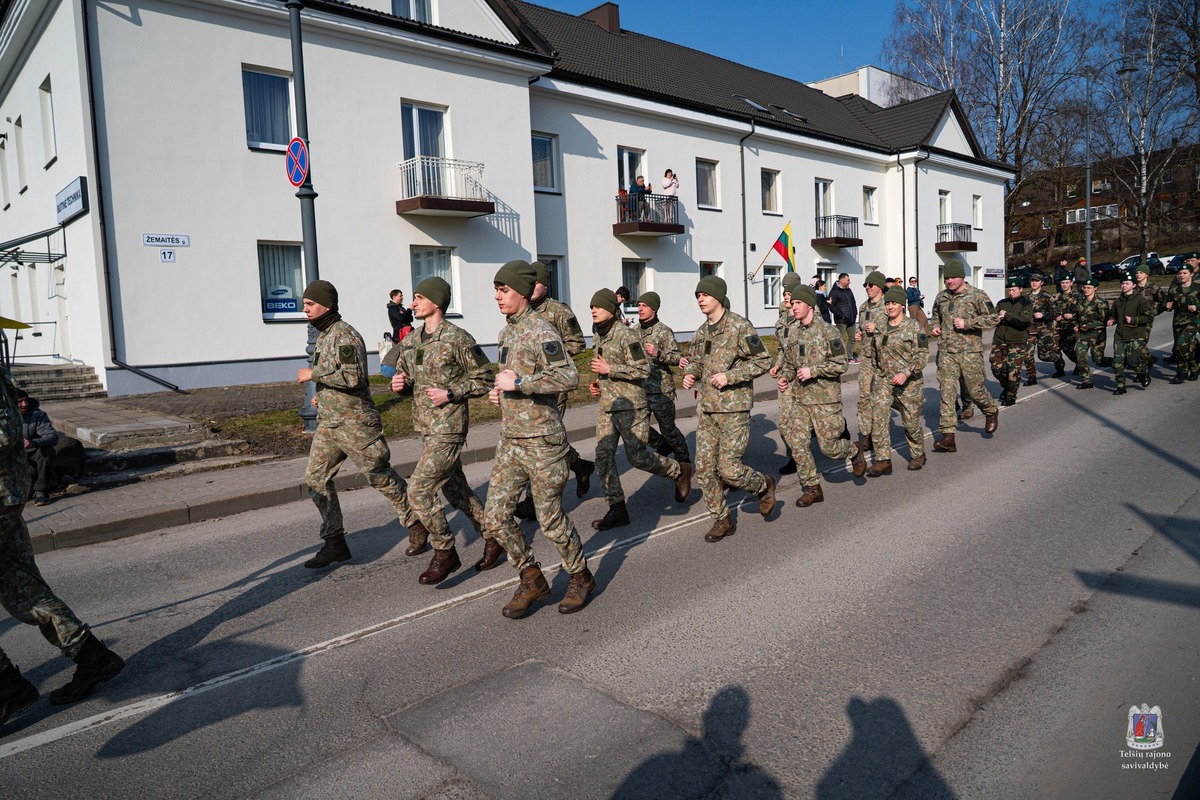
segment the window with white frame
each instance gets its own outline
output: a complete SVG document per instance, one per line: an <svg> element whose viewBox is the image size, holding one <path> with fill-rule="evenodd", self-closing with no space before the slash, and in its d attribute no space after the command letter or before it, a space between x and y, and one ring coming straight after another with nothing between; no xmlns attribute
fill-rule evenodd
<svg viewBox="0 0 1200 800"><path fill-rule="evenodd" d="M403 157L406 160L422 156L436 158L446 157L445 146L445 109L404 101L401 109L402 117Z"/></svg>
<svg viewBox="0 0 1200 800"><path fill-rule="evenodd" d="M1018 234L1020 230L1020 226L1018 222L1014 222L1011 228L1011 234Z"/></svg>
<svg viewBox="0 0 1200 800"><path fill-rule="evenodd" d="M648 290L646 282L646 262L637 260L624 259L622 263L622 284L630 290L631 296L622 309L625 314L636 314L638 297Z"/></svg>
<svg viewBox="0 0 1200 800"><path fill-rule="evenodd" d="M283 150L292 138L290 80L286 75L251 69L243 67L242 72L247 146L253 148Z"/></svg>
<svg viewBox="0 0 1200 800"><path fill-rule="evenodd" d="M644 150L622 146L618 146L618 185L620 189L629 190L635 183L638 176L646 177L647 164ZM653 189L648 182L647 187Z"/></svg>
<svg viewBox="0 0 1200 800"><path fill-rule="evenodd" d="M781 289L781 267L775 266L763 266L763 300L764 308L774 308L778 307L782 300Z"/></svg>
<svg viewBox="0 0 1200 800"><path fill-rule="evenodd" d="M826 179L816 179L814 183L815 199L815 207L817 217L825 217L833 215L833 181Z"/></svg>
<svg viewBox="0 0 1200 800"><path fill-rule="evenodd" d="M1067 198L1075 197L1077 193L1077 188L1075 184L1071 184L1066 187Z"/></svg>
<svg viewBox="0 0 1200 800"><path fill-rule="evenodd" d="M452 248L434 248L414 246L410 248L412 285L416 285L426 278L439 277L446 281L451 287L451 301L446 310L446 314L458 314L458 296L453 253Z"/></svg>
<svg viewBox="0 0 1200 800"><path fill-rule="evenodd" d="M302 245L293 243L258 242L257 249L260 280L262 319L269 320L303 319L302 295L306 284L302 256Z"/></svg>
<svg viewBox="0 0 1200 800"><path fill-rule="evenodd" d="M761 169L761 208L764 213L779 214L780 210L778 195L779 172L775 170Z"/></svg>
<svg viewBox="0 0 1200 800"><path fill-rule="evenodd" d="M16 153L17 168L19 189L17 194L22 194L27 190L28 186L25 161L25 153L23 127L22 117L18 117L14 123L14 145Z"/></svg>
<svg viewBox="0 0 1200 800"><path fill-rule="evenodd" d="M709 261L699 261L699 273L701 278L711 276L720 277L720 272L721 262Z"/></svg>
<svg viewBox="0 0 1200 800"><path fill-rule="evenodd" d="M549 274L548 296L556 300L563 300L563 289L561 281L560 266L563 257L557 256L538 255L537 260L545 265Z"/></svg>
<svg viewBox="0 0 1200 800"><path fill-rule="evenodd" d="M719 208L719 201L717 172L718 162L699 158L696 161L696 179L697 205L706 208Z"/></svg>
<svg viewBox="0 0 1200 800"><path fill-rule="evenodd" d="M10 197L7 152L6 142L0 139L0 196L3 202L3 210L7 210L11 205Z"/></svg>
<svg viewBox="0 0 1200 800"><path fill-rule="evenodd" d="M862 219L865 224L878 224L877 217L877 187L863 186L863 198Z"/></svg>
<svg viewBox="0 0 1200 800"><path fill-rule="evenodd" d="M45 167L49 167L57 158L51 79L48 74L39 89Z"/></svg>
<svg viewBox="0 0 1200 800"><path fill-rule="evenodd" d="M424 23L432 23L431 0L392 0L392 15Z"/></svg>
<svg viewBox="0 0 1200 800"><path fill-rule="evenodd" d="M535 190L549 191L559 191L558 168L558 137L547 134L533 133L531 137L532 147L533 177L533 183Z"/></svg>
<svg viewBox="0 0 1200 800"><path fill-rule="evenodd" d="M948 224L952 223L951 214L951 195L949 190L939 190L938 196L939 206L939 224Z"/></svg>
<svg viewBox="0 0 1200 800"><path fill-rule="evenodd" d="M972 224L974 229L979 230L983 229L983 201L981 195L973 195L972 200Z"/></svg>
<svg viewBox="0 0 1200 800"><path fill-rule="evenodd" d="M1041 225L1043 230L1050 230L1050 216L1043 216L1041 219Z"/></svg>

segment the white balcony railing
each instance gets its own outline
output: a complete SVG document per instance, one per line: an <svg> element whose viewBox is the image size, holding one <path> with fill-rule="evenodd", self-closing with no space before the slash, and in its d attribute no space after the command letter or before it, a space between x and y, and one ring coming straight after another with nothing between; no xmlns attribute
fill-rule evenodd
<svg viewBox="0 0 1200 800"><path fill-rule="evenodd" d="M482 181L483 163L435 157L421 156L398 163L397 167L401 174L401 200L423 197L434 197L450 199L486 201L487 197Z"/></svg>

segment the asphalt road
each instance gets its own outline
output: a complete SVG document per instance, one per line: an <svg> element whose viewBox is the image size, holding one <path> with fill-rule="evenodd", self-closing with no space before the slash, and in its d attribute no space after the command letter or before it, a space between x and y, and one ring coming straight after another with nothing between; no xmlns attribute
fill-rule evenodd
<svg viewBox="0 0 1200 800"><path fill-rule="evenodd" d="M716 545L701 541L709 523L697 490L686 508L672 502L670 482L624 471L634 525L598 534L587 524L604 512L598 493L567 506L584 536L600 589L584 612L565 617L546 604L520 622L499 615L516 581L509 566L479 575L467 568L436 589L416 584L428 557L407 558L387 503L370 489L342 495L354 560L317 574L300 566L315 547L316 512L304 503L38 557L47 580L129 663L124 675L83 704L63 709L40 702L0 730L0 795L17 798L353 797L416 798L798 797L837 798L1197 797L1200 793L1200 699L1194 665L1200 662L1200 384L1154 385L1114 398L1110 374L1085 393L1048 378L1003 412L997 435L983 436L980 414L960 429L958 454L931 453L925 470L866 481L827 461L826 503L799 510L795 477L782 482L780 511L764 522L747 502L736 535ZM0 644L44 692L65 681L70 669L32 628L0 620ZM1124 743L1130 705L1160 706L1165 739L1153 770ZM782 461L773 404L757 406L749 462L774 468ZM473 563L482 546L456 516L464 562ZM556 564L555 550L539 534L535 546L544 565ZM936 417L936 381L928 370L927 423ZM487 464L467 471L474 486L486 484ZM551 577L556 602L567 576Z"/></svg>

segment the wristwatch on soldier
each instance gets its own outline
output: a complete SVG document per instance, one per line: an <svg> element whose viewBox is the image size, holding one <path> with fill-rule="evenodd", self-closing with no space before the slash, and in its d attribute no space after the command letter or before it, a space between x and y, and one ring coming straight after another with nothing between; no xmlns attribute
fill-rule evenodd
<svg viewBox="0 0 1200 800"><path fill-rule="evenodd" d="M452 389L447 389L447 400L452 403L457 402L457 397Z"/></svg>
<svg viewBox="0 0 1200 800"><path fill-rule="evenodd" d="M522 377L517 377L514 382L514 391L521 391L520 388L522 380Z"/></svg>

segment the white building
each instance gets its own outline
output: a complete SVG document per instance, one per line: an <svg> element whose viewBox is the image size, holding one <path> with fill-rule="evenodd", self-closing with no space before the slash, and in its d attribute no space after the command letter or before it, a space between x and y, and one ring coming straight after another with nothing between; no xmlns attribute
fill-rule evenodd
<svg viewBox="0 0 1200 800"><path fill-rule="evenodd" d="M540 257L556 268L556 293L583 313L594 290L623 284L663 294L663 320L685 335L701 320L691 294L702 271L717 272L729 282L732 307L765 330L774 324L782 258L770 248L789 220L799 272L862 276L873 267L900 278L916 274L932 300L941 265L953 252L975 270L976 283L998 297L1003 264L1002 191L1007 168L982 158L953 95L943 94L885 109L858 97L833 98L813 88L620 28L617 7L608 3L581 17L505 0L372 0L354 6L331 0L304 0L303 25L307 104L321 276L338 285L342 313L373 345L385 329L388 289L410 289L425 274L445 275L454 287L452 310L483 344L493 342L503 321L494 304L491 277L507 259ZM71 0L0 0L0 314L36 324L16 345L17 360L90 364L113 395L162 389L132 368L185 387L288 379L303 359L307 327L293 306L313 270L302 260L299 203L285 173L285 147L297 130L287 10L277 0L144 0L135 4ZM642 202L617 195L642 173L656 193ZM663 200L659 182L668 167L681 176L678 202Z"/></svg>

